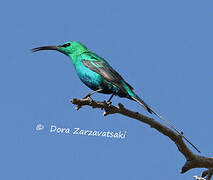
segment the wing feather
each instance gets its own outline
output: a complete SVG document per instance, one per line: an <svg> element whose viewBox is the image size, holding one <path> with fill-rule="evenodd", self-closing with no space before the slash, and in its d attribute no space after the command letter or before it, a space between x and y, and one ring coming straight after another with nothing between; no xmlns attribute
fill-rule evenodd
<svg viewBox="0 0 213 180"><path fill-rule="evenodd" d="M133 88L121 77L122 76L118 74L110 65L103 61L96 59L92 61L90 60L83 59L81 62L82 62L82 64L91 70L97 73L103 77L105 79L118 87L124 92L128 94L126 90L123 86L123 83L121 82L125 82L132 90Z"/></svg>

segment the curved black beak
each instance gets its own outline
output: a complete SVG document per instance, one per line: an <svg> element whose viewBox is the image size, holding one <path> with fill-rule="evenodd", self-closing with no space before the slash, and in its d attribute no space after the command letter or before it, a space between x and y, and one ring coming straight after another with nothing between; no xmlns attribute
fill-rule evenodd
<svg viewBox="0 0 213 180"><path fill-rule="evenodd" d="M58 50L59 46L44 46L40 47L34 48L33 47L32 52L35 52L43 50Z"/></svg>

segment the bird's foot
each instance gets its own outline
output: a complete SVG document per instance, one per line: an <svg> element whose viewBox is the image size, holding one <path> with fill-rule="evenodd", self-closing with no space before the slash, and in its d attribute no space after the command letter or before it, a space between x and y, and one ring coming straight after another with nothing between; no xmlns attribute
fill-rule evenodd
<svg viewBox="0 0 213 180"><path fill-rule="evenodd" d="M110 107L112 104L112 102L110 101L103 101L104 103Z"/></svg>
<svg viewBox="0 0 213 180"><path fill-rule="evenodd" d="M103 103L104 103L110 107L112 103L113 102L103 101ZM102 111L104 108L101 108Z"/></svg>
<svg viewBox="0 0 213 180"><path fill-rule="evenodd" d="M91 95L85 95L87 96L83 97L83 99L87 99L91 100L93 99L89 96Z"/></svg>
<svg viewBox="0 0 213 180"><path fill-rule="evenodd" d="M107 101L106 104L111 105L113 103L111 101Z"/></svg>

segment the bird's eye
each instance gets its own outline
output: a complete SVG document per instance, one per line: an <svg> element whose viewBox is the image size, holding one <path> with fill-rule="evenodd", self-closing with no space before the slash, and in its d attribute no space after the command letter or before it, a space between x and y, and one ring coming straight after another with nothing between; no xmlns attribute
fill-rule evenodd
<svg viewBox="0 0 213 180"><path fill-rule="evenodd" d="M64 44L60 47L67 47L71 45L71 43L67 43L65 44Z"/></svg>

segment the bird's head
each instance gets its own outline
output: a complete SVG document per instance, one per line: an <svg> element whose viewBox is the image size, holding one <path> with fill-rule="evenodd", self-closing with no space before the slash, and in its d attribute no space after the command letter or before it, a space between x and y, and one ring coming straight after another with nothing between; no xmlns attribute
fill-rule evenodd
<svg viewBox="0 0 213 180"><path fill-rule="evenodd" d="M43 50L55 50L60 52L72 58L76 57L75 56L79 55L84 52L88 51L86 47L81 43L76 41L69 41L61 45L55 46L43 46L35 48L32 49L32 52L35 52Z"/></svg>

